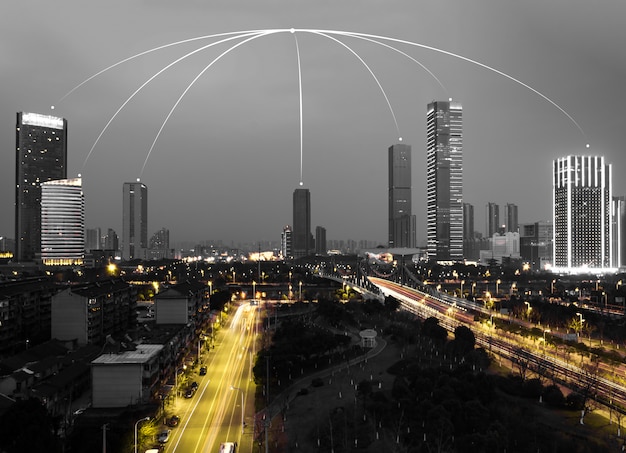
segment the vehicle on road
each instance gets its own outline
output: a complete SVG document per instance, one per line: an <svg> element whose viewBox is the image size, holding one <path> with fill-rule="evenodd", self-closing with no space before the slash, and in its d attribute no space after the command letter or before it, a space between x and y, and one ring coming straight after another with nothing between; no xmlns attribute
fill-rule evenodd
<svg viewBox="0 0 626 453"><path fill-rule="evenodd" d="M185 398L191 398L193 397L195 393L195 389L193 387L189 387L186 391L185 394Z"/></svg>
<svg viewBox="0 0 626 453"><path fill-rule="evenodd" d="M207 374L207 368L206 366L202 366L200 369L199 374L201 376L203 376Z"/></svg>
<svg viewBox="0 0 626 453"><path fill-rule="evenodd" d="M157 439L159 443L168 443L171 431L171 430L167 429L169 430L164 430L160 432L157 436Z"/></svg>
<svg viewBox="0 0 626 453"><path fill-rule="evenodd" d="M197 385L199 384L195 381L190 384L190 388L191 388L195 391L197 390L199 385Z"/></svg>
<svg viewBox="0 0 626 453"><path fill-rule="evenodd" d="M220 444L219 453L236 453L237 442L225 442Z"/></svg>
<svg viewBox="0 0 626 453"><path fill-rule="evenodd" d="M180 421L180 417L176 415L172 415L167 421L167 425L171 427L174 427L178 425Z"/></svg>

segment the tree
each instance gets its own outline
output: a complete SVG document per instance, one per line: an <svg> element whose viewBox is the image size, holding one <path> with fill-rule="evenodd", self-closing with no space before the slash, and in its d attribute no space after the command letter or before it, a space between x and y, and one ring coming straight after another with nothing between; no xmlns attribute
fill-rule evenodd
<svg viewBox="0 0 626 453"><path fill-rule="evenodd" d="M472 330L465 326L461 325L456 327L454 333L453 349L455 353L462 356L466 355L474 349L475 345L475 337Z"/></svg>
<svg viewBox="0 0 626 453"><path fill-rule="evenodd" d="M3 415L0 419L0 451L8 453L32 451L42 451L53 452L60 451L57 440L54 435L53 422L44 405L36 398L23 401L19 401L13 404Z"/></svg>

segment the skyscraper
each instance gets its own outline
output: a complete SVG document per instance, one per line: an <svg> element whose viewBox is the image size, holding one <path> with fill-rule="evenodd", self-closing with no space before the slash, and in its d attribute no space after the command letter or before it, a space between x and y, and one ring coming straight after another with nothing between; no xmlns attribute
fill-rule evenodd
<svg viewBox="0 0 626 453"><path fill-rule="evenodd" d="M613 225L613 235L614 267L623 269L626 265L626 197L622 196L617 197L613 197L612 221Z"/></svg>
<svg viewBox="0 0 626 453"><path fill-rule="evenodd" d="M499 209L499 205L495 203L490 202L486 204L485 213L485 233L487 238L491 238L495 234L499 232L501 226L500 221Z"/></svg>
<svg viewBox="0 0 626 453"><path fill-rule="evenodd" d="M309 189L298 188L293 191L293 219L292 242L292 249L294 258L297 258L311 255L313 251L312 243L311 222L311 208L310 193Z"/></svg>
<svg viewBox="0 0 626 453"><path fill-rule="evenodd" d="M327 255L326 231L326 229L321 226L317 226L315 230L316 234L315 235L315 251L316 255L323 256Z"/></svg>
<svg viewBox="0 0 626 453"><path fill-rule="evenodd" d="M53 180L65 179L67 175L67 121L61 118L33 113L18 112L16 128L16 164L15 227L16 253L15 257L17 261L32 261L39 258L41 250L41 183Z"/></svg>
<svg viewBox="0 0 626 453"><path fill-rule="evenodd" d="M388 180L389 184L388 191L388 208L389 212L388 219L389 224L388 231L388 243L389 247L402 247L411 248L415 247L416 222L415 217L411 213L412 209L411 164L411 146L403 144L396 144L388 148L388 170L389 176Z"/></svg>
<svg viewBox="0 0 626 453"><path fill-rule="evenodd" d="M462 105L457 102L432 101L427 107L427 243L429 259L441 261L458 261L463 259L463 191L462 170L463 158L462 121Z"/></svg>
<svg viewBox="0 0 626 453"><path fill-rule="evenodd" d="M140 259L144 259L148 245L148 214L147 187L143 184L139 182L134 183L128 182L123 184L123 207L122 258L125 260Z"/></svg>
<svg viewBox="0 0 626 453"><path fill-rule="evenodd" d="M56 180L41 183L41 258L44 265L55 266L83 265L85 248L84 209L84 197L82 187L82 182L80 178Z"/></svg>
<svg viewBox="0 0 626 453"><path fill-rule="evenodd" d="M292 231L291 226L287 225L283 227L281 235L281 254L284 259L289 259L293 258L292 243Z"/></svg>
<svg viewBox="0 0 626 453"><path fill-rule="evenodd" d="M506 203L504 212L505 228L505 232L518 232L519 227L518 220L518 206L511 203Z"/></svg>
<svg viewBox="0 0 626 453"><path fill-rule="evenodd" d="M613 231L611 221L612 183L612 165L606 163L604 157L594 156L566 156L553 161L553 206L554 266L557 270L574 271L583 268L587 270L611 268L614 263L612 255L612 242Z"/></svg>

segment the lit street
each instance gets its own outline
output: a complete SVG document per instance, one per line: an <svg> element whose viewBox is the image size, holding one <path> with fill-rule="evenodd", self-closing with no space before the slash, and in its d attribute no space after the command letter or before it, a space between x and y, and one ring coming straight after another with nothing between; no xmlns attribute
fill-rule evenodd
<svg viewBox="0 0 626 453"><path fill-rule="evenodd" d="M255 352L254 347L258 307L243 304L237 308L217 335L214 349L204 350L202 356L202 362L190 376L188 382L196 381L199 385L198 390L191 398L184 398L184 390L176 400L174 412L181 417L180 425L172 429L171 437L165 448L165 452L217 452L221 442L237 442L239 451L243 453L252 452L252 418L254 411L254 397L255 387L251 373ZM201 365L207 366L207 375L199 376L198 371ZM245 426L242 433L242 418Z"/></svg>

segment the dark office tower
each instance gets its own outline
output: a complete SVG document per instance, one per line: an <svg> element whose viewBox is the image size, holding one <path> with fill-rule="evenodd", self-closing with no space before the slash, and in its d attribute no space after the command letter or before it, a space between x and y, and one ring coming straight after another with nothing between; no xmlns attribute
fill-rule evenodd
<svg viewBox="0 0 626 453"><path fill-rule="evenodd" d="M474 222L474 205L467 203L463 203L463 235L465 239L472 239L475 237L474 230L475 225Z"/></svg>
<svg viewBox="0 0 626 453"><path fill-rule="evenodd" d="M389 224L388 229L388 246L394 248L411 248L415 247L415 236L416 224L415 217L411 213L412 208L411 165L411 146L403 144L398 144L391 146L388 150L388 168L389 176L388 180L389 184L388 193L388 220Z"/></svg>
<svg viewBox="0 0 626 453"><path fill-rule="evenodd" d="M311 255L313 251L312 246L311 221L311 208L310 193L309 189L296 189L293 193L293 220L292 243L293 258L297 258Z"/></svg>
<svg viewBox="0 0 626 453"><path fill-rule="evenodd" d="M15 257L17 261L32 261L40 257L41 247L41 183L53 180L67 179L67 121L61 118L33 113L18 112L16 130L16 181L15 210L15 230L16 250Z"/></svg>
<svg viewBox="0 0 626 453"><path fill-rule="evenodd" d="M504 214L505 218L505 232L519 232L518 215L518 206L514 204L508 203L505 206L505 210Z"/></svg>
<svg viewBox="0 0 626 453"><path fill-rule="evenodd" d="M604 161L604 157L596 156L566 156L553 161L553 189L554 267L558 270L570 271L584 269L601 269L613 267L613 231L611 219L612 188L612 166Z"/></svg>
<svg viewBox="0 0 626 453"><path fill-rule="evenodd" d="M148 214L147 187L143 184L139 182L134 183L128 182L123 184L123 218L122 247L122 259L126 260L139 259L145 259L148 245Z"/></svg>
<svg viewBox="0 0 626 453"><path fill-rule="evenodd" d="M326 236L326 229L321 226L317 226L315 232L316 232L315 237L315 251L316 255L324 256L327 255Z"/></svg>
<svg viewBox="0 0 626 453"><path fill-rule="evenodd" d="M489 202L486 206L485 211L486 227L485 232L487 238L491 238L495 234L499 232L501 226L500 222L499 207L496 203Z"/></svg>
<svg viewBox="0 0 626 453"><path fill-rule="evenodd" d="M462 107L460 103L436 101L428 104L427 113L427 246L429 259L440 261L459 261L463 259L463 183L462 178L463 174Z"/></svg>

